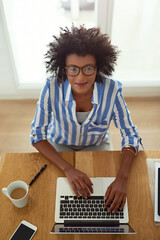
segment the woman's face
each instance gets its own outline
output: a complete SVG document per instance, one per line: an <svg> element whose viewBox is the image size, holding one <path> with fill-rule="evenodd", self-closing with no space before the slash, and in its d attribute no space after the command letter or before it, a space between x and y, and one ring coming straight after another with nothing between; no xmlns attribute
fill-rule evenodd
<svg viewBox="0 0 160 240"><path fill-rule="evenodd" d="M96 60L94 56L90 55L83 56L79 56L75 54L71 54L66 57L66 68L71 67L69 73L69 70L66 70L66 75L67 73L68 80L71 85L72 90L73 94L78 95L85 95L91 93L92 93L97 71L96 66ZM78 74L75 76L70 76L73 75L76 71L80 70L75 68L75 67L79 67L81 68L79 74ZM83 69L83 73L82 70L83 67L87 67ZM88 76L87 77L88 74L93 74ZM92 73L93 68L94 66L94 70ZM87 75L84 74L86 73Z"/></svg>

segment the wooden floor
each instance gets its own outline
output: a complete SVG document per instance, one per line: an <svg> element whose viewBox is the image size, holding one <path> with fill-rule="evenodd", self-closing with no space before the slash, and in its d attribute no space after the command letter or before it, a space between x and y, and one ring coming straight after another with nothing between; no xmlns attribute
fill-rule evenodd
<svg viewBox="0 0 160 240"><path fill-rule="evenodd" d="M36 100L4 100L0 102L0 154L5 152L31 152L36 151L30 144L30 126L35 114L36 106ZM160 149L160 98L125 98L126 102L131 114L132 120L134 124L138 126L140 136L142 137L144 146L146 150ZM120 150L121 137L118 129L115 128L114 123L111 123L110 132L112 138L113 146L115 150Z"/></svg>

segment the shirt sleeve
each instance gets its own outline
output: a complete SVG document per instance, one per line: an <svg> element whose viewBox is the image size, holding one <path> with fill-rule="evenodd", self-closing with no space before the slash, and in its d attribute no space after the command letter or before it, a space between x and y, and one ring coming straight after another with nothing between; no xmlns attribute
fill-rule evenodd
<svg viewBox="0 0 160 240"><path fill-rule="evenodd" d="M50 81L48 78L41 92L40 97L37 103L36 113L33 121L31 125L31 143L32 145L37 142L47 139L47 132L48 126L50 122L52 109L51 107L50 90Z"/></svg>
<svg viewBox="0 0 160 240"><path fill-rule="evenodd" d="M118 90L113 110L113 119L116 127L120 129L121 134L122 138L121 147L122 149L126 147L126 146L130 146L135 148L137 153L139 149L139 141L140 139L138 135L138 131L137 127L133 125L130 115L130 113L124 100L121 89Z"/></svg>

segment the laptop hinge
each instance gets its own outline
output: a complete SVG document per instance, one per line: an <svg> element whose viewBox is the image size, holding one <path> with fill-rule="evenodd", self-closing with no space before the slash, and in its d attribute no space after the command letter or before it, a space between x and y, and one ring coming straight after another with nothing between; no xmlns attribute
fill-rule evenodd
<svg viewBox="0 0 160 240"><path fill-rule="evenodd" d="M119 225L119 221L117 220L110 221L108 220L95 220L97 221L89 220L64 220L64 225L67 226L98 226L96 225L101 226L117 226Z"/></svg>

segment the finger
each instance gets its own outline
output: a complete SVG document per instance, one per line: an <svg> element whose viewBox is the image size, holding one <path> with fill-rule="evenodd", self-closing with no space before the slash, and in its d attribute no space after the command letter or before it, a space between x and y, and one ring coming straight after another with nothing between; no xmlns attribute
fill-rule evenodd
<svg viewBox="0 0 160 240"><path fill-rule="evenodd" d="M107 189L105 196L105 200L107 200L111 191L112 187L111 184Z"/></svg>
<svg viewBox="0 0 160 240"><path fill-rule="evenodd" d="M115 194L113 201L110 207L109 206L108 212L112 212L112 211L116 205L119 198L119 196Z"/></svg>
<svg viewBox="0 0 160 240"><path fill-rule="evenodd" d="M92 182L88 177L87 175L84 179L85 184L86 184L89 189L91 193L93 193L93 189L92 185L94 184Z"/></svg>
<svg viewBox="0 0 160 240"><path fill-rule="evenodd" d="M88 183L89 185L93 185L92 181L90 179L86 174L85 177L84 177Z"/></svg>
<svg viewBox="0 0 160 240"><path fill-rule="evenodd" d="M90 195L90 193L87 186L83 180L78 183L81 185L81 186L83 190L83 191L86 195L87 196L89 197Z"/></svg>
<svg viewBox="0 0 160 240"><path fill-rule="evenodd" d="M121 211L124 207L126 200L126 196L127 198L126 194L123 198L120 208Z"/></svg>
<svg viewBox="0 0 160 240"><path fill-rule="evenodd" d="M119 197L119 198L116 199L115 197L115 204L114 201L110 208L110 210L113 214L116 210L117 212L117 210L122 203L123 198L123 194L122 193Z"/></svg>
<svg viewBox="0 0 160 240"><path fill-rule="evenodd" d="M104 206L105 209L113 200L115 195L116 194L112 191L111 191L109 196Z"/></svg>
<svg viewBox="0 0 160 240"><path fill-rule="evenodd" d="M83 184L77 181L75 181L76 186L81 195L85 198L87 198L87 195L84 189L84 186L81 185Z"/></svg>
<svg viewBox="0 0 160 240"><path fill-rule="evenodd" d="M76 184L71 183L72 188L77 197L80 197L80 195L75 185Z"/></svg>

